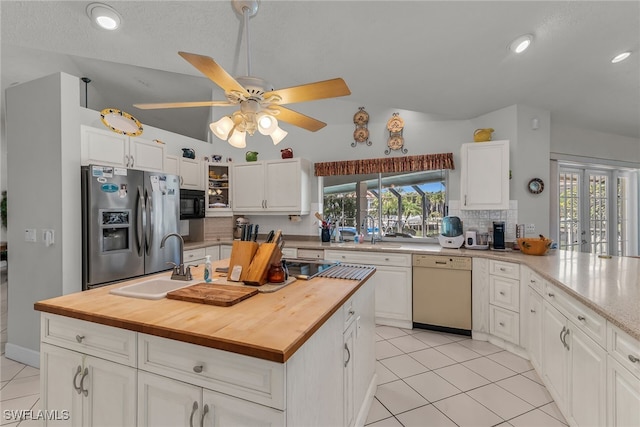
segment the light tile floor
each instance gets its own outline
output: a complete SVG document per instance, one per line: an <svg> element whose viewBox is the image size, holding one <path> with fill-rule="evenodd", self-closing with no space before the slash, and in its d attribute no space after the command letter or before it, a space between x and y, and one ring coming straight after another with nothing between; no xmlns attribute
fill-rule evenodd
<svg viewBox="0 0 640 427"><path fill-rule="evenodd" d="M526 427L566 426L566 422L529 362L486 342L474 341L467 337L420 330L407 330L379 325L376 329L376 346L378 389L366 422L370 427L411 426L503 426ZM39 425L37 421L25 420L21 422L5 419L3 410L39 410L39 370L18 363L2 356L0 360L0 407L0 426L25 427Z"/></svg>
<svg viewBox="0 0 640 427"><path fill-rule="evenodd" d="M529 362L486 342L472 340L468 337L416 329L410 330L384 326L376 326L376 348L378 389L366 422L369 427L473 426L477 427L492 426L537 427L566 426L567 423Z"/></svg>

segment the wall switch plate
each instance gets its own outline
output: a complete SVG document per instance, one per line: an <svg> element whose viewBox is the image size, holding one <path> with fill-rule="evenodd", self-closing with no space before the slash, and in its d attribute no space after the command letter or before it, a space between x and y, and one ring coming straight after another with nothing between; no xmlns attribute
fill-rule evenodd
<svg viewBox="0 0 640 427"><path fill-rule="evenodd" d="M25 242L37 242L37 240L36 229L25 229Z"/></svg>
<svg viewBox="0 0 640 427"><path fill-rule="evenodd" d="M526 224L525 227L525 233L529 234L530 233L534 233L535 231L535 224Z"/></svg>

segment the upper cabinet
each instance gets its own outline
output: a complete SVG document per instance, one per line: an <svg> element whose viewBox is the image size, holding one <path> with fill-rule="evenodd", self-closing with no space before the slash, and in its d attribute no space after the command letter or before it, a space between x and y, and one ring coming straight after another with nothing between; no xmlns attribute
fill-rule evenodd
<svg viewBox="0 0 640 427"><path fill-rule="evenodd" d="M153 171L164 171L164 145L156 142L137 137L130 137L107 130L81 125L81 165L97 164Z"/></svg>
<svg viewBox="0 0 640 427"><path fill-rule="evenodd" d="M167 173L177 175L180 177L180 189L205 190L205 185L203 177L203 168L201 160L187 158L171 155L166 155L164 162L164 172Z"/></svg>
<svg viewBox="0 0 640 427"><path fill-rule="evenodd" d="M505 210L509 208L509 140L462 144L461 151L461 210Z"/></svg>
<svg viewBox="0 0 640 427"><path fill-rule="evenodd" d="M205 162L205 181L208 182L207 189L207 201L206 216L232 216L230 197L230 167L227 163Z"/></svg>
<svg viewBox="0 0 640 427"><path fill-rule="evenodd" d="M307 160L299 158L289 159L271 160L233 164L231 177L233 184L231 192L232 205L234 213L255 213L308 214L310 210L310 165Z"/></svg>

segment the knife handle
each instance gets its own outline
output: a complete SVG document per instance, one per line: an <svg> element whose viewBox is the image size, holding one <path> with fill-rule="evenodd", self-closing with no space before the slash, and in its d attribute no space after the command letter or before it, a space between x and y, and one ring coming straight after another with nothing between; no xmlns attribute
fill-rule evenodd
<svg viewBox="0 0 640 427"><path fill-rule="evenodd" d="M253 237L253 241L255 242L257 241L259 226L257 223L255 226L255 229Z"/></svg>
<svg viewBox="0 0 640 427"><path fill-rule="evenodd" d="M266 241L266 243L271 243L274 237L275 233L275 231L273 230L271 230L268 235Z"/></svg>

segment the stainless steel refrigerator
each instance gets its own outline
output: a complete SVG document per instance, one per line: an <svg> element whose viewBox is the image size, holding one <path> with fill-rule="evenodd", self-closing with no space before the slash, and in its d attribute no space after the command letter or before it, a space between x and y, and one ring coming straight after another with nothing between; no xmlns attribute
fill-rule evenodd
<svg viewBox="0 0 640 427"><path fill-rule="evenodd" d="M159 246L164 235L174 232L179 233L179 177L158 172L150 172L109 166L91 165L81 167L82 187L83 267L83 290L105 285L116 281L170 269L170 262L178 263L180 258L178 239L172 238L167 240L163 249Z"/></svg>

